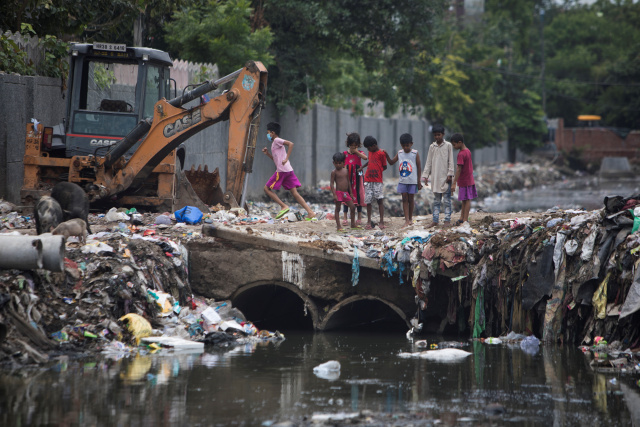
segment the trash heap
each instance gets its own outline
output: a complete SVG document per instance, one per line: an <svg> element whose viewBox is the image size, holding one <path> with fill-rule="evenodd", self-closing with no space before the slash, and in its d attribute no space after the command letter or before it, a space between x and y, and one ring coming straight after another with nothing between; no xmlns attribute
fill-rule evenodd
<svg viewBox="0 0 640 427"><path fill-rule="evenodd" d="M192 233L180 225L156 224L163 221L162 215L138 214L131 210L127 212L113 211L93 217L96 223L106 224L107 229L90 236L85 246L73 237L67 240L63 272L58 273L45 270L0 270L0 363L19 364L42 363L57 355L104 351L108 353L130 354L139 351L157 350L162 347L193 348L193 341L224 347L252 340L262 341L283 339L282 334L260 331L227 301L218 301L194 297L188 279L188 253L181 240L192 238ZM134 214L139 225L133 225Z"/></svg>
<svg viewBox="0 0 640 427"><path fill-rule="evenodd" d="M362 248L370 258L379 258L383 274L397 276L399 284L410 283L415 289L420 317L413 322L417 327L424 317L438 313L461 331L469 328L474 338L499 336L511 331L536 335L546 342L572 342L590 345L596 336L603 336L607 342L619 342L623 347L640 350L640 232L640 194L629 198L618 196L605 198L603 208L595 211L560 210L554 209L536 218L518 217L497 221L488 214L476 229L465 223L461 226L433 232L414 230L400 237L390 237L381 232L363 241ZM448 300L448 307L429 306L430 291Z"/></svg>
<svg viewBox="0 0 640 427"><path fill-rule="evenodd" d="M495 195L501 192L536 187L556 182L562 179L562 173L550 164L524 163L505 163L494 166L481 166L474 169L474 179L479 198Z"/></svg>

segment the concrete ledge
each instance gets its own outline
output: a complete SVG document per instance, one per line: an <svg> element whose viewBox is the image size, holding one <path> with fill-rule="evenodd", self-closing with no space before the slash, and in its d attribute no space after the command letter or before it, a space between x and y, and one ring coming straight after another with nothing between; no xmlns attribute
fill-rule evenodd
<svg viewBox="0 0 640 427"><path fill-rule="evenodd" d="M353 251L345 252L334 251L330 253L323 249L305 245L310 241L307 239L303 239L281 234L269 233L268 235L261 232L249 232L244 229L236 229L222 225L204 224L202 228L203 235L264 247L276 250L291 252L299 254L343 263L351 265L353 261ZM368 258L362 250L358 251L360 267L381 270L377 259Z"/></svg>

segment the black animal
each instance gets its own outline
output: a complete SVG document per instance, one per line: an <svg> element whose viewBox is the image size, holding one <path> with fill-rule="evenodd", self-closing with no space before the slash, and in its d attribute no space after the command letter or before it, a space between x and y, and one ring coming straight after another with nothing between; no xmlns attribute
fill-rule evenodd
<svg viewBox="0 0 640 427"><path fill-rule="evenodd" d="M87 195L81 187L76 184L69 182L60 182L54 186L51 195L51 197L58 201L62 209L64 222L75 218L83 219L87 225L87 232L92 233L88 222L89 204L89 200Z"/></svg>

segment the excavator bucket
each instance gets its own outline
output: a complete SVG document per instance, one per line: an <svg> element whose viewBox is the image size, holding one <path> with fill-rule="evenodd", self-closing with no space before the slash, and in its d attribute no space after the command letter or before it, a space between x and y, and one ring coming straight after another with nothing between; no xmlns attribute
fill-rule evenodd
<svg viewBox="0 0 640 427"><path fill-rule="evenodd" d="M204 171L199 167L196 171L192 166L191 170L184 171L178 167L176 171L175 196L173 200L172 212L187 206L193 206L198 208L204 213L210 212L208 205L215 205L223 201L223 193L219 186L220 180L218 168L212 173L208 172L206 165Z"/></svg>
<svg viewBox="0 0 640 427"><path fill-rule="evenodd" d="M186 178L187 178L196 194L204 203L210 206L215 205L219 203L223 203L223 192L220 186L220 175L217 167L213 172L208 172L208 167L206 164L203 171L201 165L199 165L196 171L193 165L190 170L185 171Z"/></svg>

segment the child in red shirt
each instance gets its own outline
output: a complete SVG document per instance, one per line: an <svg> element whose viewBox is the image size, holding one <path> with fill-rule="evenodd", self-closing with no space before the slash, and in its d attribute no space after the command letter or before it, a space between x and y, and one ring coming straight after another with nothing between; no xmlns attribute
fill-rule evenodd
<svg viewBox="0 0 640 427"><path fill-rule="evenodd" d="M386 153L382 150L378 148L377 141L373 136L367 136L364 140L364 145L368 151L368 160L361 168L361 170L368 167L364 177L365 197L365 202L367 206L367 224L364 229L371 230L376 226L371 222L372 209L372 201L376 198L379 208L380 219L379 228L384 230L386 226L384 223L383 186L382 173L387 167Z"/></svg>
<svg viewBox="0 0 640 427"><path fill-rule="evenodd" d="M367 160L367 156L364 152L359 150L361 143L359 133L353 132L347 134L346 144L349 150L344 152L346 157L345 166L349 172L352 189L354 197L353 201L356 207L357 213L357 219L356 224L360 226L362 217L362 207L366 205L364 201L365 197L363 175L361 171L362 160ZM348 207L345 203L343 206L344 218L342 225L348 225L347 215Z"/></svg>
<svg viewBox="0 0 640 427"><path fill-rule="evenodd" d="M470 201L478 196L475 186L471 153L464 143L462 134L457 133L451 136L451 143L456 150L460 150L457 156L457 168L453 182L453 189L458 184L459 190L458 200L462 202L461 216L455 225L460 225L468 221L470 209Z"/></svg>

